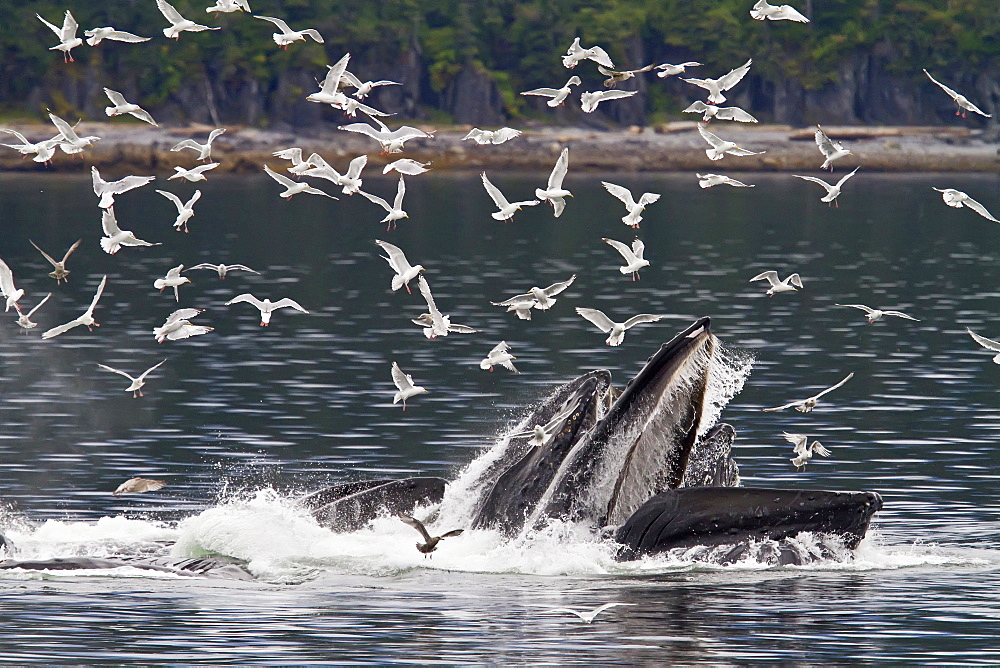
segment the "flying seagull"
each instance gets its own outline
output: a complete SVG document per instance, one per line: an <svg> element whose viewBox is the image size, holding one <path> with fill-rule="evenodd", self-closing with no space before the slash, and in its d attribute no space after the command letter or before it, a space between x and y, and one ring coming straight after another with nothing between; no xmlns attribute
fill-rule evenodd
<svg viewBox="0 0 1000 668"><path fill-rule="evenodd" d="M649 266L650 262L643 257L644 249L644 243L637 238L633 240L631 247L621 242L607 238L602 238L603 241L617 250L622 256L626 264L618 269L623 274L631 273L633 282L639 278L638 272L642 267Z"/></svg>
<svg viewBox="0 0 1000 668"><path fill-rule="evenodd" d="M421 521L404 514L397 515L401 521L419 531L425 542L416 544L418 551L424 554L425 558L432 558L432 554L437 548L438 543L445 538L457 536L463 533L463 529L452 530L439 536L431 537Z"/></svg>
<svg viewBox="0 0 1000 668"><path fill-rule="evenodd" d="M558 89L544 87L522 92L519 94L524 95L547 97L551 98L546 103L546 105L553 108L564 104L571 92L572 85L579 85L583 82L577 75L570 77L564 86Z"/></svg>
<svg viewBox="0 0 1000 668"><path fill-rule="evenodd" d="M9 311L10 307L14 306L19 315L21 314L21 309L17 302L24 296L25 292L23 289L17 289L14 285L12 272L8 265L0 258L0 295L6 298L5 312Z"/></svg>
<svg viewBox="0 0 1000 668"><path fill-rule="evenodd" d="M818 124L817 129L814 136L816 144L823 155L825 159L820 168L833 171L833 162L843 157L854 154L850 150L846 149L841 143L831 140Z"/></svg>
<svg viewBox="0 0 1000 668"><path fill-rule="evenodd" d="M110 117L125 114L129 114L153 126L158 125L149 113L136 104L127 102L123 95L106 87L103 89L113 106L104 107L106 115Z"/></svg>
<svg viewBox="0 0 1000 668"><path fill-rule="evenodd" d="M50 293L45 297L39 303L25 314L20 314L16 322L27 333L27 329L32 329L38 326L38 323L31 320L31 316L50 298L52 293Z"/></svg>
<svg viewBox="0 0 1000 668"><path fill-rule="evenodd" d="M407 158L402 158L386 164L383 168L383 174L387 174L391 171L395 170L401 174L410 175L416 175L424 173L429 170L430 162L426 163L421 163L415 160Z"/></svg>
<svg viewBox="0 0 1000 668"><path fill-rule="evenodd" d="M778 6L769 4L766 0L759 0L750 11L751 17L756 20L763 21L766 19L775 21L780 20L788 20L803 23L808 23L809 19L789 5L782 5Z"/></svg>
<svg viewBox="0 0 1000 668"><path fill-rule="evenodd" d="M188 225L189 219L195 215L194 208L195 203L199 200L202 194L201 190L196 190L187 202L183 202L174 194L166 191L156 190L156 192L160 194L172 202L175 206L177 210L177 216L173 224L178 233L183 228L185 233L189 232Z"/></svg>
<svg viewBox="0 0 1000 668"><path fill-rule="evenodd" d="M130 43L139 43L149 41L149 37L142 37L126 32L117 30L110 26L106 26L89 30L85 30L83 34L87 37L86 43L91 46L95 46L99 44L104 40L109 40Z"/></svg>
<svg viewBox="0 0 1000 668"><path fill-rule="evenodd" d="M749 70L752 64L752 59L749 59L745 64L732 70L725 75L717 79L699 79L691 78L682 80L705 89L709 92L708 102L715 105L722 104L726 99L722 92L729 90L742 80Z"/></svg>
<svg viewBox="0 0 1000 668"><path fill-rule="evenodd" d="M94 142L100 140L100 137L94 136L79 136L68 122L50 112L49 115L50 120L59 132L62 138L58 142L58 146L67 154L73 155L81 153L86 147L92 147Z"/></svg>
<svg viewBox="0 0 1000 668"><path fill-rule="evenodd" d="M626 216L621 219L623 223L634 228L638 228L642 218L641 214L649 204L654 203L660 199L660 194L647 192L642 194L637 203L633 198L631 191L627 188L609 182L603 181L601 183L608 192L618 199L625 205L627 212Z"/></svg>
<svg viewBox="0 0 1000 668"><path fill-rule="evenodd" d="M154 287L161 292L167 287L172 287L175 294L175 301L179 301L178 287L183 284L191 282L189 278L180 275L184 268L183 263L168 270L164 278L159 278L154 281Z"/></svg>
<svg viewBox="0 0 1000 668"><path fill-rule="evenodd" d="M404 253L399 247L384 241L378 240L374 242L386 252L386 256L381 256L389 265L395 273L392 279L391 285L393 292L404 286L409 294L411 291L407 283L417 277L420 272L425 270L421 264L411 265L407 259Z"/></svg>
<svg viewBox="0 0 1000 668"><path fill-rule="evenodd" d="M783 410L787 408L794 408L798 411L804 413L808 413L812 411L818 403L820 398L830 392L837 389L849 381L855 373L851 372L846 377L836 384L823 390L816 394L803 400L794 401L777 407L769 408L764 408L762 412L775 412Z"/></svg>
<svg viewBox="0 0 1000 668"><path fill-rule="evenodd" d="M42 334L42 339L50 339L78 326L82 325L87 327L91 332L93 327L98 327L99 325L93 317L93 313L106 285L106 274L102 279L98 287L95 295L87 310L81 315L67 323L51 328Z"/></svg>
<svg viewBox="0 0 1000 668"><path fill-rule="evenodd" d="M795 291L803 287L801 279L798 273L794 273L790 275L783 281L779 280L778 276L776 271L771 270L763 272L750 279L749 283L760 280L767 280L770 286L766 293L768 297L781 292Z"/></svg>
<svg viewBox="0 0 1000 668"><path fill-rule="evenodd" d="M102 210L102 228L106 237L100 239L100 243L105 252L112 255L116 253L124 246L151 246L162 245L158 243L151 243L137 238L132 231L121 230L116 219L113 207Z"/></svg>
<svg viewBox="0 0 1000 668"><path fill-rule="evenodd" d="M868 323L871 324L885 316L893 316L915 321L920 321L917 319L900 311L890 310L873 309L863 304L834 304L837 306L849 307L859 309L865 312Z"/></svg>
<svg viewBox="0 0 1000 668"><path fill-rule="evenodd" d="M396 195L392 205L382 198L360 190L358 191L363 197L380 206L387 212L385 217L379 222L383 223L387 223L387 229L396 229L396 221L400 220L404 218L409 218L407 212L402 208L402 204L405 193L405 184L402 174L400 176L397 187Z"/></svg>
<svg viewBox="0 0 1000 668"><path fill-rule="evenodd" d="M198 32L208 30L219 30L221 27L209 27L184 18L180 14L175 8L164 0L156 0L156 4L161 13L171 25L163 29L163 33L167 38L178 39L181 32L187 31Z"/></svg>
<svg viewBox="0 0 1000 668"><path fill-rule="evenodd" d="M205 172L218 167L221 163L214 162L211 163L199 165L191 169L186 169L180 166L174 166L175 173L168 178L168 180L182 179L191 182L207 181Z"/></svg>
<svg viewBox="0 0 1000 668"><path fill-rule="evenodd" d="M988 118L993 116L984 112L971 102L967 98L941 83L932 77L926 69L922 70L928 77L933 82L937 85L951 97L959 107L954 114L966 117L966 111L970 111Z"/></svg>
<svg viewBox="0 0 1000 668"><path fill-rule="evenodd" d="M480 363L480 368L492 372L495 365L499 365L515 373L519 373L511 361L517 358L509 353L509 345L504 341L502 341L491 349L487 356Z"/></svg>
<svg viewBox="0 0 1000 668"><path fill-rule="evenodd" d="M568 418L577 410L580 401L578 397L576 401L567 401L552 417L545 425L536 425L529 429L509 434L509 439L530 437L528 444L541 447L548 444L556 434L560 432Z"/></svg>
<svg viewBox="0 0 1000 668"><path fill-rule="evenodd" d="M617 99L627 98L637 94L638 91L625 91L613 89L597 91L590 92L584 91L581 95L581 108L583 112L588 113L595 111L601 102Z"/></svg>
<svg viewBox="0 0 1000 668"><path fill-rule="evenodd" d="M103 180L96 166L92 166L92 181L94 193L100 198L99 208L106 209L114 205L115 196L143 186L155 180L155 176L127 176L117 181L109 182Z"/></svg>
<svg viewBox="0 0 1000 668"><path fill-rule="evenodd" d="M581 46L579 37L576 37L564 56L562 56L562 60L564 67L571 69L575 68L580 61L588 59L593 61L607 68L613 69L614 66L609 56L605 50L599 46L590 47L585 49Z"/></svg>
<svg viewBox="0 0 1000 668"><path fill-rule="evenodd" d="M994 353L998 353L993 359L993 363L1000 364L1000 342L999 342L986 338L975 333L968 327L967 331L974 340L981 346Z"/></svg>
<svg viewBox="0 0 1000 668"><path fill-rule="evenodd" d="M598 70L601 74L607 77L602 85L607 88L615 88L618 84L633 78L638 74L650 71L655 67L654 63L637 69L620 71L612 69L599 65Z"/></svg>
<svg viewBox="0 0 1000 668"><path fill-rule="evenodd" d="M604 332L610 334L605 345L618 346L623 342L625 331L640 323L655 322L664 317L663 315L640 314L632 317L622 323L614 322L599 310L577 307L576 312L595 325Z"/></svg>
<svg viewBox="0 0 1000 668"><path fill-rule="evenodd" d="M814 454L826 457L831 454L817 439L807 446L808 438L806 435L783 432L784 438L794 446L793 450L796 454L796 457L789 459L798 470L802 470Z"/></svg>
<svg viewBox="0 0 1000 668"><path fill-rule="evenodd" d="M699 186L704 189L710 188L715 186L724 184L736 187L755 187L755 185L747 184L724 175L714 174L695 174L699 181Z"/></svg>
<svg viewBox="0 0 1000 668"><path fill-rule="evenodd" d="M932 188L935 190L942 193L942 198L947 205L956 208L968 207L980 215L989 220L995 222L1000 222L984 206L964 192L953 189L944 189Z"/></svg>
<svg viewBox="0 0 1000 668"><path fill-rule="evenodd" d="M514 214L524 206L535 206L541 202L536 199L525 201L509 202L500 190L489 181L485 172L482 172L481 177L485 190L499 210L490 215L496 220L509 221L513 218Z"/></svg>
<svg viewBox="0 0 1000 668"><path fill-rule="evenodd" d="M287 50L288 45L296 41L304 41L307 36L317 43L324 44L324 39L317 30L310 28L296 31L291 29L282 19L271 17L258 15L254 15L254 18L270 22L276 26L280 33L273 33L272 37L276 44L282 48Z"/></svg>
<svg viewBox="0 0 1000 668"><path fill-rule="evenodd" d="M352 96L359 100L364 99L377 87L393 85L403 85L399 82L387 80L368 81L362 82L356 75L346 70L342 74L341 85L351 86L356 89Z"/></svg>
<svg viewBox="0 0 1000 668"><path fill-rule="evenodd" d="M153 329L153 334L157 343L162 343L166 340L180 340L214 331L214 328L200 325L193 325L189 320L202 313L205 309L189 308L182 308L171 313L162 326Z"/></svg>
<svg viewBox="0 0 1000 668"><path fill-rule="evenodd" d="M660 70L657 74L657 77L662 78L666 78L670 76L674 76L685 72L687 67L701 66L701 63L693 61L689 61L684 63L676 64L664 63L655 67L655 69Z"/></svg>
<svg viewBox="0 0 1000 668"><path fill-rule="evenodd" d="M123 376L127 378L132 382L126 391L133 391L133 398L144 396L141 390L145 383L145 379L147 375L167 361L166 359L149 368L136 378L123 371L98 363L98 366L106 370Z"/></svg>
<svg viewBox="0 0 1000 668"><path fill-rule="evenodd" d="M502 144L521 135L522 131L507 127L503 127L492 131L488 130L484 130L474 127L462 139L462 141L472 139L477 144L481 145L490 144Z"/></svg>
<svg viewBox="0 0 1000 668"><path fill-rule="evenodd" d="M428 138L433 135L411 126L403 126L391 131L384 123L377 118L371 118L379 127L375 128L367 123L354 123L337 127L341 130L363 134L375 139L381 145L382 155L401 152L406 141L418 138Z"/></svg>
<svg viewBox="0 0 1000 668"><path fill-rule="evenodd" d="M564 188L562 184L568 170L569 148L565 147L561 152L548 178L546 189L538 188L535 191L536 198L542 201L548 201L553 207L554 218L558 218L562 214L566 204L565 198L573 196L571 192Z"/></svg>
<svg viewBox="0 0 1000 668"><path fill-rule="evenodd" d="M765 151L757 152L751 151L738 146L735 142L724 140L713 133L708 131L702 123L698 123L698 128L700 135L711 145L711 149L706 149L706 155L713 161L721 160L726 153L736 156L746 156L762 154Z"/></svg>
<svg viewBox="0 0 1000 668"><path fill-rule="evenodd" d="M626 605L632 605L634 604L612 602L601 605L591 610L578 610L566 607L558 608L554 608L547 611L550 613L566 613L575 615L588 624L592 623L597 616L602 612L612 607Z"/></svg>
<svg viewBox="0 0 1000 668"><path fill-rule="evenodd" d="M186 149L190 149L198 152L198 160L203 161L211 161L212 145L216 138L226 132L226 128L216 128L211 131L205 144L201 144L190 138L181 141L171 148L170 151L174 152Z"/></svg>
<svg viewBox="0 0 1000 668"><path fill-rule="evenodd" d="M830 205L840 206L837 200L846 181L852 177L858 170L859 166L841 178L836 184L832 185L817 177L797 175L792 176L818 184L825 188L827 194L822 197L820 201L826 202Z"/></svg>
<svg viewBox="0 0 1000 668"><path fill-rule="evenodd" d="M406 408L406 400L418 394L429 392L425 388L414 384L411 376L403 372L395 361L392 362L391 373L392 379L397 389L393 399L393 404L402 402L404 412Z"/></svg>
<svg viewBox="0 0 1000 668"><path fill-rule="evenodd" d="M257 274L261 273L241 264L221 264L201 263L192 267L188 270L194 270L207 269L215 271L219 274L219 279L225 279L226 275L231 271L247 271L251 273Z"/></svg>
<svg viewBox="0 0 1000 668"><path fill-rule="evenodd" d="M744 110L738 107L719 107L715 105L706 104L700 101L695 101L681 113L702 113L704 122L710 122L712 118L717 118L721 120L729 120L747 123L758 123L757 119Z"/></svg>
<svg viewBox="0 0 1000 668"><path fill-rule="evenodd" d="M116 496L133 493L143 493L149 491L156 491L167 485L166 481L137 477L129 480L121 484L112 494Z"/></svg>
<svg viewBox="0 0 1000 668"><path fill-rule="evenodd" d="M68 9L64 16L64 21L61 28L49 22L38 14L35 14L38 19L55 33L56 36L60 39L60 43L48 50L61 50L64 55L64 62L74 62L71 52L72 48L82 45L83 40L76 36L78 24Z"/></svg>
<svg viewBox="0 0 1000 668"><path fill-rule="evenodd" d="M291 298L284 298L272 303L268 297L261 301L249 293L243 293L225 303L226 306L236 303L249 303L259 310L261 314L261 321L260 326L269 326L271 315L275 310L286 307L290 307L304 313L310 313Z"/></svg>
<svg viewBox="0 0 1000 668"><path fill-rule="evenodd" d="M278 195L288 201L295 195L301 193L320 195L337 200L338 198L311 186L307 182L301 181L295 181L287 177L272 170L266 163L262 169L275 181L286 189Z"/></svg>

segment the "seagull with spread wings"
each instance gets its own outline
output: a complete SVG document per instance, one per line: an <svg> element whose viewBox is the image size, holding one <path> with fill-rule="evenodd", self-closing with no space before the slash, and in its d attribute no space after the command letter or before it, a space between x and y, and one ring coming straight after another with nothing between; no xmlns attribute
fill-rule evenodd
<svg viewBox="0 0 1000 668"><path fill-rule="evenodd" d="M403 410L406 411L406 400L419 394L429 392L424 387L413 384L412 376L403 372L396 362L392 361L391 376L397 390L393 398L393 404L402 402Z"/></svg>
<svg viewBox="0 0 1000 668"><path fill-rule="evenodd" d="M209 27L184 18L174 7L164 0L156 0L157 7L166 20L172 24L168 27L163 29L163 34L168 38L178 40L181 32L188 31L197 32L209 30L219 30L221 27Z"/></svg>
<svg viewBox="0 0 1000 668"><path fill-rule="evenodd" d="M783 410L787 408L794 408L798 411L804 413L808 413L812 411L818 403L820 398L844 385L853 377L854 373L850 372L846 377L836 384L827 388L816 394L805 399L791 402L777 407L769 408L764 408L762 412L775 412Z"/></svg>
<svg viewBox="0 0 1000 668"><path fill-rule="evenodd" d="M726 99L722 92L729 90L741 81L748 72L752 64L752 59L749 59L745 64L732 70L725 75L716 79L698 79L694 78L682 79L684 81L706 89L709 93L708 102L715 105L722 104Z"/></svg>
<svg viewBox="0 0 1000 668"><path fill-rule="evenodd" d="M411 265L407 259L404 253L399 247L387 242L379 240L375 240L375 244L382 248L386 252L386 256L381 256L389 265L395 273L392 279L391 285L393 292L404 286L408 293L411 293L408 283L419 275L420 272L425 270L421 264Z"/></svg>
<svg viewBox="0 0 1000 668"><path fill-rule="evenodd" d="M317 43L324 44L324 39L317 30L310 28L296 31L291 29L283 19L258 15L254 15L254 18L270 22L277 27L280 33L273 33L272 37L276 44L282 48L287 50L288 45L296 41L304 41L307 36Z"/></svg>
<svg viewBox="0 0 1000 668"><path fill-rule="evenodd" d="M485 172L482 172L481 177L485 189L499 210L490 214L494 219L509 222L513 217L516 212L525 206L535 206L541 202L536 199L525 201L509 202L500 190L493 184L489 180Z"/></svg>
<svg viewBox="0 0 1000 668"><path fill-rule="evenodd" d="M78 28L78 24L68 9L64 15L64 20L63 25L59 27L49 22L37 13L35 15L40 21L53 31L61 42L55 46L48 50L59 50L63 52L64 56L64 62L74 62L71 52L71 49L83 44L83 40L76 35Z"/></svg>
<svg viewBox="0 0 1000 668"><path fill-rule="evenodd" d="M609 334L605 344L611 346L618 346L623 342L625 331L638 324L658 321L664 317L663 315L641 314L636 315L621 323L612 320L602 312L596 309L577 307L576 312L595 325L602 331Z"/></svg>
<svg viewBox="0 0 1000 668"><path fill-rule="evenodd" d="M380 206L387 212L386 215L379 223L387 223L387 229L396 229L396 222L404 218L408 218L408 214L402 207L403 200L405 193L405 183L402 175L400 175L395 198L391 206L385 199L360 190L358 191L363 197Z"/></svg>
<svg viewBox="0 0 1000 668"><path fill-rule="evenodd" d="M603 241L617 250L622 256L626 264L618 269L623 274L632 274L632 281L639 280L639 270L644 267L649 266L650 262L643 257L644 251L644 243L637 238L633 240L631 247L621 242L607 238L602 238Z"/></svg>
<svg viewBox="0 0 1000 668"><path fill-rule="evenodd" d="M822 197L820 201L826 202L839 208L838 198L841 192L843 186L858 170L860 166L843 176L836 184L831 185L822 179L812 176L792 175L795 177L818 184L825 188L827 194Z"/></svg>
<svg viewBox="0 0 1000 668"><path fill-rule="evenodd" d="M109 182L103 180L96 166L92 166L92 181L94 193L100 198L98 206L103 209L113 206L115 196L143 186L155 180L155 176L127 176L117 181Z"/></svg>
<svg viewBox="0 0 1000 668"><path fill-rule="evenodd" d="M227 306L237 303L249 303L259 310L261 314L261 321L260 326L269 326L271 316L273 312L281 308L290 307L298 311L309 314L310 313L295 301L287 297L274 302L267 298L262 301L258 299L250 293L244 293L233 298L224 304Z"/></svg>
<svg viewBox="0 0 1000 668"><path fill-rule="evenodd" d="M106 285L107 276L105 275L99 284L95 295L91 303L85 312L81 315L65 324L54 327L48 330L42 334L42 339L49 339L60 335L78 326L86 326L91 332L93 327L99 327L93 316L96 306L102 295Z"/></svg>
<svg viewBox="0 0 1000 668"><path fill-rule="evenodd" d="M964 192L949 188L945 189L932 188L941 193L943 200L948 206L956 208L968 207L983 217L993 222L1000 222L982 204L972 198Z"/></svg>
<svg viewBox="0 0 1000 668"><path fill-rule="evenodd" d="M558 218L562 214L566 204L565 198L573 196L571 192L563 187L563 182L568 170L569 148L565 147L560 154L548 178L546 189L538 188L535 191L536 198L542 201L548 201L553 207L554 218Z"/></svg>
<svg viewBox="0 0 1000 668"><path fill-rule="evenodd" d="M126 114L131 115L153 126L158 125L150 114L138 105L127 101L122 94L106 87L103 89L113 106L105 107L105 114L110 117Z"/></svg>
<svg viewBox="0 0 1000 668"><path fill-rule="evenodd" d="M627 212L626 216L621 219L623 223L634 228L638 228L642 218L641 214L649 204L654 203L660 199L660 194L647 192L642 195L637 202L634 200L631 192L628 188L608 182L602 181L601 183L610 194L617 198L625 205Z"/></svg>
<svg viewBox="0 0 1000 668"><path fill-rule="evenodd" d="M211 161L212 146L217 137L225 133L226 128L216 128L211 131L205 144L199 143L193 139L185 139L173 146L170 151L174 152L189 149L198 152L198 160L203 161Z"/></svg>
<svg viewBox="0 0 1000 668"><path fill-rule="evenodd" d="M143 397L144 395L141 389L145 384L145 377L168 360L165 359L149 368L136 378L125 372L100 363L97 365L106 370L123 376L131 381L130 386L124 391L133 391L133 398Z"/></svg>
<svg viewBox="0 0 1000 668"><path fill-rule="evenodd" d="M966 117L966 111L970 111L990 119L993 116L984 112L975 105L964 96L933 78L925 68L923 71L933 83L937 85L949 95L959 107L954 114Z"/></svg>

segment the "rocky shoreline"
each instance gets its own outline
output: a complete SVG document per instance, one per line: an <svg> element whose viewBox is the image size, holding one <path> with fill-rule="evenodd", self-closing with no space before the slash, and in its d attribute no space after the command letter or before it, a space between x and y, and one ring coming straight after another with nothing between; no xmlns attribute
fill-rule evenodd
<svg viewBox="0 0 1000 668"><path fill-rule="evenodd" d="M434 169L484 169L549 170L564 145L572 147L571 170L612 171L815 171L823 161L813 141L813 129L774 125L749 126L730 123L711 123L710 130L747 148L764 154L713 162L705 154L706 145L693 122L675 122L658 126L611 131L576 128L544 128L526 130L523 135L502 145L479 145L461 139L470 128L437 129L431 139L408 141L403 154L380 156L372 139L333 128L301 131L231 127L213 145L213 159L221 163L216 172L251 173L280 162L271 152L293 146L301 147L306 155L315 151L336 166L367 152L371 165L380 165L403 156L430 163ZM829 136L842 142L855 153L839 162L838 166L864 165L865 170L891 172L1000 172L1000 144L983 136L983 132L962 127L829 127L823 127ZM0 154L0 171L68 172L86 170L92 163L112 174L170 169L178 165L191 167L194 155L189 151L170 152L170 147L188 136L204 141L210 126L154 127L132 123L83 123L76 130L82 135L102 136L81 160L58 151L51 165L39 165L6 148ZM34 142L54 135L51 124L7 124ZM13 135L2 135L1 143L13 143ZM413 124L427 131L435 129L423 123Z"/></svg>

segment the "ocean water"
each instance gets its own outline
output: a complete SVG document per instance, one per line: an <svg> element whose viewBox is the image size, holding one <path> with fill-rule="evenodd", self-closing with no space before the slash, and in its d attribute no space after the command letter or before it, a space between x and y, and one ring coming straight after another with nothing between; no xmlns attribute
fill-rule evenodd
<svg viewBox="0 0 1000 668"><path fill-rule="evenodd" d="M477 173L431 173L407 178L406 220L386 231L380 208L358 197L281 199L268 177L209 177L187 234L173 231L174 206L152 190L167 189L187 198L196 185L157 182L119 197L115 209L120 226L159 246L102 253L100 215L88 176L5 174L0 177L0 255L12 269L27 309L52 292L26 335L8 312L0 321L0 527L23 557L226 554L246 562L255 582L183 577L131 568L104 571L0 572L2 659L18 663L643 663L848 662L995 663L1000 661L998 438L997 390L1000 367L964 330L1000 339L1000 227L967 210L950 209L930 187L955 187L1000 211L1000 179L990 175L858 175L847 184L837 209L820 202L821 189L787 175L731 174L757 188L700 190L693 175L572 173L573 197L559 220L546 205L520 211L510 223L496 222ZM777 567L752 559L720 567L683 554L616 563L612 547L573 525L555 525L511 542L484 530L445 540L430 560L412 548L418 534L392 517L348 535L320 528L294 501L302 494L345 480L430 474L460 481L499 435L557 385L592 368L608 368L621 387L663 342L704 314L726 348L754 361L744 388L720 414L738 431L734 451L745 485L880 492L885 502L860 549L800 566ZM425 272L441 311L481 332L429 340L409 321L427 309L418 293L393 292L375 238L398 244ZM543 285L578 276L552 309L523 322L489 303ZM574 312L575 305L601 309L619 321L642 311L667 317L629 330L621 347L604 346L604 335ZM207 309L195 322L216 328L205 336L157 345L151 331L179 306ZM600 186L601 179L660 194L636 232L620 223L625 209ZM171 266L243 262L261 274L189 271L178 300L152 286ZM109 282L94 315L101 326L42 341L38 333L80 315L105 274ZM601 237L629 242L638 234L651 264L636 282L618 272L619 256ZM297 300L309 313L280 310L264 328L251 305L224 303L242 293ZM783 431L806 433L832 451L796 472ZM805 289L768 298L751 277L768 269L801 273ZM856 376L809 413L760 411L832 386L850 371ZM29 239L59 258L78 237L84 242L69 261L70 282L57 286ZM430 392L395 407L389 369L393 360ZM490 173L510 199L527 199L548 175ZM509 342L520 373L481 371L478 363L500 339ZM160 492L114 498L116 485L137 474L169 482ZM98 362L136 374L166 358L134 400L126 379L98 368ZM888 318L868 326L862 313L837 302L905 310L920 322ZM588 625L553 608L594 606L621 602ZM397 180L371 174L364 188L390 200ZM808 551L816 538L805 534L798 543Z"/></svg>

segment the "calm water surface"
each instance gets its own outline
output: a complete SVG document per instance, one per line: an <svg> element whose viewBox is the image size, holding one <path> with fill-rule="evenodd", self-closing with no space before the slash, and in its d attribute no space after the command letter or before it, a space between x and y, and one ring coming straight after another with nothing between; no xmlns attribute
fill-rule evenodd
<svg viewBox="0 0 1000 668"><path fill-rule="evenodd" d="M173 231L174 207L149 187L120 196L115 210L122 227L161 245L106 255L99 249L100 216L87 176L0 176L0 255L11 267L29 309L51 290L53 297L34 316L41 326L25 336L9 314L0 321L0 527L28 556L139 555L171 542L178 557L214 551L246 560L259 582L181 579L132 570L72 574L4 573L0 582L3 659L10 662L415 663L859 662L1000 662L998 435L997 387L1000 369L964 330L1000 339L1000 228L969 211L946 208L931 186L963 189L995 211L1000 208L1000 178L980 175L856 176L845 190L838 209L820 203L820 188L785 175L738 175L755 189L699 189L692 175L577 175L566 179L575 196L557 221L542 205L499 224L477 174L430 174L407 178L406 221L386 232L378 208L359 197L282 199L268 177L210 177L187 234ZM319 528L291 502L300 494L334 482L375 476L438 475L454 480L508 423L557 384L589 369L607 367L622 385L665 340L703 314L726 347L756 359L747 385L722 414L739 432L734 452L746 485L877 490L886 501L858 554L801 567L769 567L751 562L722 567L663 558L616 564L609 547L565 528L510 544L489 532L468 532L425 560L411 547L417 534L392 518L347 537ZM390 270L377 254L376 237L400 245L426 272L440 309L481 332L429 341L408 321L426 309L419 295L389 290ZM204 337L158 345L150 334L178 304L151 283L172 266L244 262L262 275L190 272L179 305L208 309L197 321L217 329ZM602 179L661 194L638 230L651 264L634 283L617 271L619 257L600 237L631 241L622 206L599 186ZM489 303L578 274L553 309L524 322ZM620 321L638 312L668 314L662 322L635 327L616 349L572 307L598 307ZM223 305L242 292L295 299L311 313L279 311L265 329L249 304ZM38 333L81 314L103 275L109 276L93 334L81 327L47 342ZM781 431L808 433L833 453L796 473ZM760 412L831 385L852 370L857 375L811 414ZM767 298L749 277L768 269L803 275L804 291ZM81 236L69 283L57 287L28 238L58 257ZM394 360L431 392L394 407L389 369ZM522 374L481 371L477 364L500 339L509 342ZM166 479L170 485L159 493L115 498L108 492L134 474ZM490 178L512 199L525 199L548 175L494 174ZM127 380L96 367L99 362L136 374L165 358L137 401L124 392ZM890 319L868 326L859 311L834 306L838 301L904 310L921 321ZM623 602L590 625L547 610L559 606L590 607L609 601ZM372 174L365 189L391 199L396 181ZM187 197L194 187L160 178L154 185Z"/></svg>

